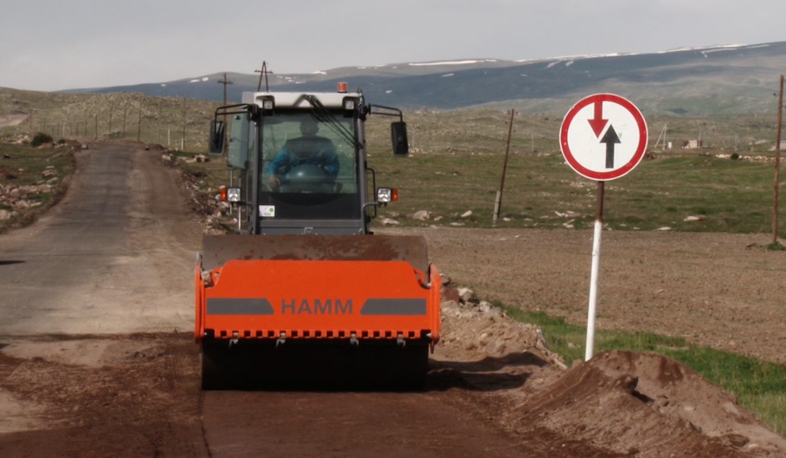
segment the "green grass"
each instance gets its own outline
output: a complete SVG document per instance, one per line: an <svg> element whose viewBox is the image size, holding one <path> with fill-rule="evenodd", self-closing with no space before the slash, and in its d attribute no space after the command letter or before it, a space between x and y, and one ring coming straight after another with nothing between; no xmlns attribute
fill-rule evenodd
<svg viewBox="0 0 786 458"><path fill-rule="evenodd" d="M52 186L52 193L47 192L28 194L24 199L41 204L22 210L17 209L16 214L9 219L0 221L0 234L12 226L25 225L31 223L40 213L54 204L65 194L66 186L63 182L64 178L72 174L75 169L75 162L70 145L57 148L33 148L29 146L0 143L0 185L7 186L20 186L39 185L48 182L43 177L43 173L49 166L58 172L57 178L48 183ZM15 210L9 206L0 205L5 210ZM11 179L9 173L13 175Z"/></svg>
<svg viewBox="0 0 786 458"><path fill-rule="evenodd" d="M771 230L772 193L772 163L737 161L710 156L689 155L646 161L625 178L605 184L604 221L614 230L651 230L666 227L681 231L765 233ZM470 226L491 227L493 207L502 167L501 156L430 154L406 158L372 157L378 184L398 187L401 201L388 207L388 211L407 215L419 210L428 210L444 217L442 223L460 222ZM597 184L580 177L565 164L559 152L537 156L519 154L511 156L508 163L501 216L510 220L497 222L500 227L564 227L568 223L577 229L590 228L595 219ZM458 216L471 209L474 217L466 221ZM701 221L684 221L689 216L700 217ZM421 224L401 218L403 224ZM786 237L786 228L778 234Z"/></svg>
<svg viewBox="0 0 786 458"><path fill-rule="evenodd" d="M668 122L674 138L695 138L698 131L711 132L715 148L699 150L676 150L666 153L655 153L655 159L645 159L631 174L606 184L603 221L613 230L647 231L668 227L676 231L771 233L773 162L733 160L715 155L734 151L735 131L745 132L737 140L748 149L737 153L744 157L773 157L769 143L754 144L756 140L767 139L773 131L769 120L754 118L683 119L655 118L650 128ZM493 227L492 214L503 166L508 117L504 112L486 109L445 112L416 112L407 114L412 155L406 158L394 157L390 150L389 119L371 118L367 124L370 166L377 171L377 186L392 186L399 189L400 200L380 212L407 226L459 224L468 227ZM561 119L531 116L515 118L500 215L496 227L578 229L590 229L595 221L597 183L584 179L567 166L556 142ZM208 172L205 186L214 188L227 182L228 175L220 160L188 167ZM440 221L414 221L406 217L420 210L427 210L441 217ZM786 225L782 225L778 235L786 238ZM474 213L470 218L460 218L468 209ZM700 221L684 221L689 216L699 217Z"/></svg>
<svg viewBox="0 0 786 458"><path fill-rule="evenodd" d="M781 435L786 434L786 366L758 360L731 353L691 344L681 337L670 337L650 333L597 330L595 338L595 352L610 350L628 350L640 352L655 352L677 360L698 372L702 377L719 386L739 399L740 404L752 411L765 423ZM503 308L509 316L519 321L540 326L550 349L563 357L569 365L572 360L585 358L586 328L566 323L564 319L551 317L542 312L532 312L497 304Z"/></svg>
<svg viewBox="0 0 786 458"><path fill-rule="evenodd" d="M657 118L649 128L668 122L673 135L688 139L711 132L715 141L710 149L656 152L653 159L646 159L631 173L620 179L606 183L603 220L613 230L653 230L664 227L679 231L754 233L771 231L774 171L772 162L737 160L716 156L736 151L744 158L762 157L773 158L768 141L774 130L769 121L750 119L673 119ZM368 125L371 156L369 163L377 172L377 185L398 187L401 200L385 209L404 225L434 224L409 220L405 217L419 210L428 210L443 217L437 224L462 224L469 227L491 227L495 196L500 186L507 132L506 115L502 112L464 110L455 112L410 114L408 121L413 154L406 158L392 157L389 144L386 120L371 120ZM597 183L578 176L565 162L557 142L561 119L531 116L515 118L498 227L590 228L595 220ZM736 131L746 133L738 136L738 144L746 147L746 151L734 150ZM473 210L472 218L459 218L466 210ZM689 216L699 217L701 221L684 221ZM786 227L778 235L786 236Z"/></svg>

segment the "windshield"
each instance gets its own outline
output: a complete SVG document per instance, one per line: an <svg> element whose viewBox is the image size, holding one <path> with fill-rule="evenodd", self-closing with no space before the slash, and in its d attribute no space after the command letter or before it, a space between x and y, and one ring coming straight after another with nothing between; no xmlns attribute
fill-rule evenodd
<svg viewBox="0 0 786 458"><path fill-rule="evenodd" d="M360 214L355 141L355 130L353 118L345 118L340 113L333 117L320 116L318 120L309 112L292 112L263 117L259 133L263 160L261 171L260 194L260 205L267 207L260 210L260 216L281 219L336 219L359 218Z"/></svg>

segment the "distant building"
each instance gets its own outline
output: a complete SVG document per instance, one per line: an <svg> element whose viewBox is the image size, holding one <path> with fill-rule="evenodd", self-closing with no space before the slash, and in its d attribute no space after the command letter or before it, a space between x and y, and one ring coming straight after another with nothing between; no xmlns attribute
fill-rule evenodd
<svg viewBox="0 0 786 458"><path fill-rule="evenodd" d="M683 142L682 148L685 149L695 149L700 148L704 145L702 140L697 140L693 139L695 140L687 140Z"/></svg>
<svg viewBox="0 0 786 458"><path fill-rule="evenodd" d="M780 149L782 152L786 151L786 140L782 140L780 144ZM777 147L773 146L770 150L771 151L775 151Z"/></svg>

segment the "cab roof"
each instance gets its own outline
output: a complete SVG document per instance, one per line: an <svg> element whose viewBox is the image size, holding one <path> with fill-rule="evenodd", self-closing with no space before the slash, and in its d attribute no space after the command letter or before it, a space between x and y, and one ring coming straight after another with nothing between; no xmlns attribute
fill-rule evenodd
<svg viewBox="0 0 786 458"><path fill-rule="evenodd" d="M300 109L308 109L313 108L305 96L314 96L325 108L344 108L344 99L351 98L358 99L363 96L358 92L244 92L242 96L242 103L253 104L263 107L263 100L271 98L274 100L274 106L277 108Z"/></svg>

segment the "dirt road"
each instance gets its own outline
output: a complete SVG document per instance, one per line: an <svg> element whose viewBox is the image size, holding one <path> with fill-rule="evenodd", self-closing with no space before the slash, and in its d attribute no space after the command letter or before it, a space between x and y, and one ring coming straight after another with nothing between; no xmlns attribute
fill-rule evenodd
<svg viewBox="0 0 786 458"><path fill-rule="evenodd" d="M240 457L244 456L413 457L679 456L683 452L695 457L784 456L786 441L766 428L728 396L685 367L655 355L609 354L568 370L561 369L542 346L535 328L514 323L494 309L446 304L443 311L443 341L431 361L425 391L416 393L298 391L200 392L198 350L193 341L192 269L201 231L182 201L176 171L162 164L155 153L132 147L106 144L79 153L77 173L65 201L35 225L0 237L0 456L23 457ZM583 306L586 236L558 232L425 230L434 259L457 280L475 285L482 294L569 314ZM717 291L715 261L730 262L742 254L742 280L770 289L767 272L779 270L780 257L749 256L733 242L720 248L725 257L696 245L714 246L715 242L688 238L688 255L679 262L667 262L656 242L642 255L639 249L615 254L623 261L607 264L619 281L630 280L629 259L639 272L654 272L665 280L693 281L692 291ZM627 299L669 291L667 297L682 297L686 290L654 285L656 292L631 286ZM664 325L653 312L640 326ZM639 258L656 270L639 269ZM760 296L776 297L769 289ZM680 301L669 312L678 313Z"/></svg>
<svg viewBox="0 0 786 458"><path fill-rule="evenodd" d="M108 144L78 153L78 169L69 192L63 202L32 227L7 234L0 238L0 287L3 291L0 312L4 318L0 324L0 335L72 334L102 334L140 332L154 332L192 329L191 272L200 238L200 229L176 198L181 193L172 171L161 167L150 152Z"/></svg>

